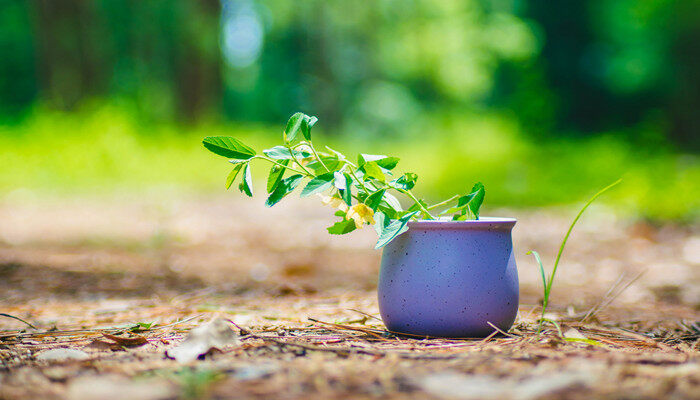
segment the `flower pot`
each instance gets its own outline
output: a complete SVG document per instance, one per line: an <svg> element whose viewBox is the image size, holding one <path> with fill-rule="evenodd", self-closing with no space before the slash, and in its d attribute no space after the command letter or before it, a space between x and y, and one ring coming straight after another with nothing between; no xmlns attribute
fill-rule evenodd
<svg viewBox="0 0 700 400"><path fill-rule="evenodd" d="M423 336L444 337L484 337L494 332L493 325L504 331L511 327L518 311L519 289L517 270L514 258L511 231L517 220L508 218L493 218L483 217L478 220L462 221L440 220L424 220L409 222L407 231L396 238L383 249L378 288L379 309L384 322L390 331Z"/></svg>

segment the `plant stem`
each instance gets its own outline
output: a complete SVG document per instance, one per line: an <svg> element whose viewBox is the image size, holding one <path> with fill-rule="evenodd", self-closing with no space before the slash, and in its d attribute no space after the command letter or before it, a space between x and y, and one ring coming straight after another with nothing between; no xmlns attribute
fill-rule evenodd
<svg viewBox="0 0 700 400"><path fill-rule="evenodd" d="M398 190L399 192L403 193L411 198L428 217L432 220L436 219L435 218L429 211L410 190L407 190L394 187L394 189Z"/></svg>
<svg viewBox="0 0 700 400"><path fill-rule="evenodd" d="M304 175L313 177L314 175L309 173L308 171L302 171L297 169L290 166L286 166L272 159L265 156L261 156L257 155L251 158L256 159L260 159L265 160L274 164L280 167L285 168L290 170L301 174Z"/></svg>
<svg viewBox="0 0 700 400"><path fill-rule="evenodd" d="M363 190L369 194L369 191L366 186L365 186L363 181L359 179L352 168L349 168L349 171L353 178L358 181Z"/></svg>
<svg viewBox="0 0 700 400"><path fill-rule="evenodd" d="M327 167L318 154L311 141L310 142L309 140L308 145L316 159L317 159L327 172L330 172L330 169ZM305 143L307 142L302 142Z"/></svg>
<svg viewBox="0 0 700 400"><path fill-rule="evenodd" d="M293 160L301 169L305 171L305 172L308 176L315 177L315 175L306 169L298 160L295 155L293 150L291 146L287 145L288 150L289 148L290 154Z"/></svg>
<svg viewBox="0 0 700 400"><path fill-rule="evenodd" d="M415 196L410 190L406 190L387 185L385 186L388 188L392 188L410 197L428 217L432 220L436 219L429 211ZM350 172L353 177L360 182L361 187L367 192L369 193L366 187L362 181L358 179L353 170L353 169L357 169L357 165L346 159L340 160L350 166ZM327 146L326 147L333 152L335 152Z"/></svg>
<svg viewBox="0 0 700 400"><path fill-rule="evenodd" d="M365 192L369 194L370 192L367 188L362 180L356 175L355 170L358 167L353 163L345 159L341 160L339 160L349 166L348 170L351 176L359 183L361 187Z"/></svg>
<svg viewBox="0 0 700 400"><path fill-rule="evenodd" d="M457 195L455 195L450 198L439 203L437 203L428 207L427 206L427 210L431 210L439 207L449 203L459 198L461 196Z"/></svg>

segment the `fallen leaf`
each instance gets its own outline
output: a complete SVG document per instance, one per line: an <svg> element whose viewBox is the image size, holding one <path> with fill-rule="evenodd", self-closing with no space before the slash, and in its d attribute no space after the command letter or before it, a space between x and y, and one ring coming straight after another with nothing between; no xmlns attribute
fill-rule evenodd
<svg viewBox="0 0 700 400"><path fill-rule="evenodd" d="M215 319L205 325L192 329L187 337L182 343L175 347L166 351L166 356L174 359L182 363L187 363L203 357L210 353L214 349L219 350L218 348L231 344L238 343L238 335L230 328L230 324L226 321L222 319Z"/></svg>
<svg viewBox="0 0 700 400"><path fill-rule="evenodd" d="M110 351L115 351L124 350L121 346L116 343L103 340L99 339L96 339L91 342L82 348L87 350Z"/></svg>
<svg viewBox="0 0 700 400"><path fill-rule="evenodd" d="M85 352L80 350L68 348L59 348L40 352L42 353L37 354L36 359L40 361L46 361L53 362L73 360L83 360L88 358L88 354Z"/></svg>
<svg viewBox="0 0 700 400"><path fill-rule="evenodd" d="M563 333L564 338L569 339L587 339L587 337L577 330L573 328L569 328L566 332Z"/></svg>
<svg viewBox="0 0 700 400"><path fill-rule="evenodd" d="M105 333L102 333L104 337L122 346L127 347L136 347L144 345L148 343L147 339L144 337L139 335L135 335L131 337L121 337Z"/></svg>

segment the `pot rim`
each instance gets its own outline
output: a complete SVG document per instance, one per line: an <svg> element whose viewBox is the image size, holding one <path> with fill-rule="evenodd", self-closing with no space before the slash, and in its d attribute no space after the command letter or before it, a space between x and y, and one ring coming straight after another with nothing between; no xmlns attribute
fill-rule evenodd
<svg viewBox="0 0 700 400"><path fill-rule="evenodd" d="M419 220L409 221L407 225L409 229L417 228L428 229L489 229L511 229L517 222L516 218L500 217L481 217L477 220L454 221L445 217L435 220Z"/></svg>

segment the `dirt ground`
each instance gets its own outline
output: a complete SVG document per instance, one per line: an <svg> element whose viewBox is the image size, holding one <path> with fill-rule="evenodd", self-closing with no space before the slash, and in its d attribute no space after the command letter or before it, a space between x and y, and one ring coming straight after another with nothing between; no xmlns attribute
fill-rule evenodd
<svg viewBox="0 0 700 400"><path fill-rule="evenodd" d="M164 192L104 197L44 198L19 190L0 201L0 312L27 322L0 315L0 399L132 399L233 398L334 399L338 398L439 399L700 399L700 226L656 225L621 219L604 208L592 208L572 235L554 287L550 317L562 331L549 323L540 335L536 333L541 289L539 274L527 251L537 249L549 267L574 210L569 208L537 210L489 210L489 215L518 217L514 238L522 292L519 317L511 331L484 339L458 340L414 338L387 333L379 319L375 295L380 253L373 249L374 232L369 228L342 238L325 234L333 213L316 202L291 199L272 209L264 209L261 199L245 200L235 195L215 196ZM170 359L194 327L206 327L209 321L223 321L225 329L235 333L195 360Z"/></svg>

